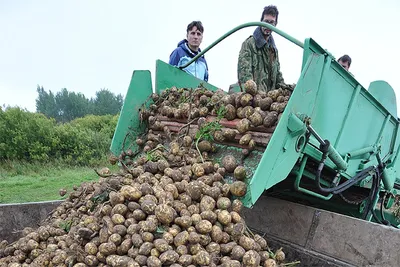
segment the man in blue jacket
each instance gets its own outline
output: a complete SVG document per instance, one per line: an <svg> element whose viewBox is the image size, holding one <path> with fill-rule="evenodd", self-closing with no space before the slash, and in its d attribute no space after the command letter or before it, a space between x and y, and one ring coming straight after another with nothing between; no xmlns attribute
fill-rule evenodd
<svg viewBox="0 0 400 267"><path fill-rule="evenodd" d="M199 48L202 41L204 29L202 23L199 21L192 21L187 27L187 38L179 42L177 48L170 54L169 64L175 66L180 67L188 62L199 53L201 52L200 48ZM187 67L183 69L183 70L192 75L207 82L208 80L208 68L206 60L204 56L202 56Z"/></svg>

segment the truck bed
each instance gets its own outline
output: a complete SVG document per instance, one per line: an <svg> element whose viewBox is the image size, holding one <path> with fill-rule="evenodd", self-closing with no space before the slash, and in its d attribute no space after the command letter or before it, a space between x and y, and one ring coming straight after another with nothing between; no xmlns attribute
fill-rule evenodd
<svg viewBox="0 0 400 267"><path fill-rule="evenodd" d="M243 214L248 225L254 233L259 233L264 235L271 249L283 248L286 254L287 262L301 261L297 266L322 266L339 267L362 266L400 266L400 259L397 246L400 242L400 231L390 227L311 207L263 195L252 209L245 209ZM41 202L0 205L0 240L6 240L10 243L18 239L24 227L38 227L41 221L45 219L52 210L56 208L61 201Z"/></svg>

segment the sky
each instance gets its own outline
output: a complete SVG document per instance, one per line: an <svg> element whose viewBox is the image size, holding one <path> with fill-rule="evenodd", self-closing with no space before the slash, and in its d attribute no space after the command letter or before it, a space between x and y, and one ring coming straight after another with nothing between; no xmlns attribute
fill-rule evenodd
<svg viewBox="0 0 400 267"><path fill-rule="evenodd" d="M83 0L0 0L0 105L20 107L35 112L36 86L43 86L46 91L58 92L63 88L84 94L87 98L94 97L96 91L106 87L115 94L126 94L133 70L150 70L154 79L155 64L157 59L167 62L171 53L180 41L186 37L186 27L192 20L201 20L204 26L204 37L200 48L204 49L222 35L240 24L260 20L263 7L272 4L277 5L279 11L278 28L301 41L311 37L337 59L344 54L350 55L353 61L350 70L365 89L373 80L385 80L393 87L400 102L400 69L397 65L400 61L400 37L399 33L400 19L400 0L340 0L330 1L312 0L248 1L204 0L195 2L170 0L123 1ZM210 50L206 55L210 73L209 82L225 90L237 80L237 58L242 43L256 28L251 26L235 33ZM286 83L296 83L300 76L302 57L302 49L274 33L275 42L278 47L282 73Z"/></svg>

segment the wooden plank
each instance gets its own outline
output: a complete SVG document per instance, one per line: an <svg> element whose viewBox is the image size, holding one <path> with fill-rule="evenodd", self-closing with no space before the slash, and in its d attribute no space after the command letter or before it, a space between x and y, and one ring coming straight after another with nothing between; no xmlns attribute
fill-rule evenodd
<svg viewBox="0 0 400 267"><path fill-rule="evenodd" d="M223 126L227 128L234 129L236 129L236 125L238 124L241 119L236 119L229 121L227 119L223 118L219 121L222 126ZM157 115L156 118L157 119L163 122L177 122L182 123L187 125L188 121L185 117L185 119L181 119L169 118L165 116ZM249 130L255 132L273 133L276 127L276 126L268 128L267 128L263 126L259 126L255 127L250 127ZM214 116L210 115L206 117L206 122L211 122L216 120L216 116ZM191 125L193 125L197 124L197 122L198 118L192 122Z"/></svg>
<svg viewBox="0 0 400 267"><path fill-rule="evenodd" d="M260 127L253 127L253 129L245 132L251 134L252 138L256 143L256 145L265 148L269 142L269 141L273 133L265 132L253 131L262 128ZM185 120L173 119L162 116L157 116L158 120L163 123L163 125L167 126L171 132L177 133L181 130L183 126L187 125L187 122ZM237 133L234 141L226 141L220 142L214 141L217 143L239 147L244 148L248 148L248 146L239 144L239 141L243 134ZM220 123L223 126L221 130L228 129L236 129L236 123L240 120L235 120L237 121L225 122L224 124ZM190 131L194 132L198 131L199 127L194 121L190 125ZM264 130L268 130L268 129L264 127Z"/></svg>

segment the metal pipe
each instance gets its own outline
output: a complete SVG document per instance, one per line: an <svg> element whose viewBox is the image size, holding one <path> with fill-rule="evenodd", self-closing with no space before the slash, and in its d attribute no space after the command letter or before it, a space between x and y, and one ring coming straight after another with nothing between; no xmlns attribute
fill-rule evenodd
<svg viewBox="0 0 400 267"><path fill-rule="evenodd" d="M373 153L375 150L375 146L369 146L361 149L355 150L351 152L347 153L347 157L350 158L355 157L366 154L367 153Z"/></svg>
<svg viewBox="0 0 400 267"><path fill-rule="evenodd" d="M329 145L328 151L328 155L329 159L330 159L335 163L339 170L345 170L347 169L347 165L346 160L345 162L341 156L332 145Z"/></svg>
<svg viewBox="0 0 400 267"><path fill-rule="evenodd" d="M334 194L330 193L326 196L319 194L315 192L304 188L300 186L300 182L303 175L307 160L308 160L308 156L306 155L305 154L302 160L298 171L297 172L294 186L297 191L316 197L325 200L330 200Z"/></svg>
<svg viewBox="0 0 400 267"><path fill-rule="evenodd" d="M382 173L382 179L385 189L390 191L393 187L394 186L394 182L395 178L393 177L394 175L393 173L389 173L389 170L385 168Z"/></svg>
<svg viewBox="0 0 400 267"><path fill-rule="evenodd" d="M223 35L206 48L201 52L198 54L191 60L185 64L179 67L181 69L185 68L194 62L200 57L205 54L205 53L216 45L230 35L239 30L247 27L258 26L264 27L269 29L275 32L288 40L302 48L304 48L304 44L298 40L268 23L262 22L250 22L248 23L242 24L234 28Z"/></svg>
<svg viewBox="0 0 400 267"><path fill-rule="evenodd" d="M346 170L347 168L347 164L346 162L342 157L330 143L328 143L328 155L327 155L336 165L339 171L340 170ZM321 136L313 129L311 125L306 126L311 133L318 141L321 145L321 146L325 146L327 145L327 141L323 140Z"/></svg>
<svg viewBox="0 0 400 267"><path fill-rule="evenodd" d="M308 129L311 133L318 141L322 146L325 146L326 144L325 140L323 140L323 138L319 136L319 134L315 131L311 125L308 125L307 127Z"/></svg>

